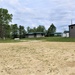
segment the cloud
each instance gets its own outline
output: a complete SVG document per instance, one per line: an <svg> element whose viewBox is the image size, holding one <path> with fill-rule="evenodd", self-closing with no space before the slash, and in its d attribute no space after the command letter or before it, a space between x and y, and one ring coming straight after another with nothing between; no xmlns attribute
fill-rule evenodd
<svg viewBox="0 0 75 75"><path fill-rule="evenodd" d="M49 27L51 23L54 23L56 27L62 26L66 25L67 28L70 23L70 21L72 18L74 22L75 18L74 17L75 13L75 9L74 11L75 7L75 1L69 0L61 0L63 1L57 0L43 0L45 1L41 0L0 0L1 3L0 6L1 7L5 8L9 10L10 11L8 12L13 14L13 19L12 23L16 23L20 25L22 24L23 25L26 27L28 26L32 27L34 26L43 25L47 28ZM60 30L59 28L58 30Z"/></svg>
<svg viewBox="0 0 75 75"><path fill-rule="evenodd" d="M11 0L8 2L12 5L19 5L19 3L20 5L19 0Z"/></svg>
<svg viewBox="0 0 75 75"><path fill-rule="evenodd" d="M3 0L0 0L1 3Z"/></svg>

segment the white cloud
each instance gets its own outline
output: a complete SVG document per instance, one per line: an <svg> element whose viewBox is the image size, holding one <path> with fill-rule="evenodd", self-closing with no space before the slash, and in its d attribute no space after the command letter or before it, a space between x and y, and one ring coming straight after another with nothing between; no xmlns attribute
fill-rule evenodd
<svg viewBox="0 0 75 75"><path fill-rule="evenodd" d="M17 4L15 5L20 4L19 1L20 0L18 0L11 0L9 1L12 5Z"/></svg>
<svg viewBox="0 0 75 75"><path fill-rule="evenodd" d="M0 0L1 3L3 0Z"/></svg>
<svg viewBox="0 0 75 75"><path fill-rule="evenodd" d="M0 6L1 7L5 8L9 10L9 12L13 14L13 23L21 24L27 26L28 26L28 25L32 27L34 26L38 26L40 24L45 25L46 29L47 28L49 27L51 23L54 23L57 27L61 25L66 25L70 24L70 20L72 19L75 20L74 16L75 14L75 1L69 0L60 0L62 1L58 0L43 0L45 1L41 0L0 0L1 3Z"/></svg>

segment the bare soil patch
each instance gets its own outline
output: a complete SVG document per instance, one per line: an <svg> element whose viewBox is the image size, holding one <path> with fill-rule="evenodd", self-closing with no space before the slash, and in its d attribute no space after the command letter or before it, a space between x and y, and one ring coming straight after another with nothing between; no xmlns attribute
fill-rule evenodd
<svg viewBox="0 0 75 75"><path fill-rule="evenodd" d="M67 61L67 66L71 67L75 67L75 61L69 61L68 63Z"/></svg>
<svg viewBox="0 0 75 75"><path fill-rule="evenodd" d="M73 42L46 42L38 41L40 42L36 41L25 41L27 42L11 43L0 43L0 75L75 75L75 43Z"/></svg>

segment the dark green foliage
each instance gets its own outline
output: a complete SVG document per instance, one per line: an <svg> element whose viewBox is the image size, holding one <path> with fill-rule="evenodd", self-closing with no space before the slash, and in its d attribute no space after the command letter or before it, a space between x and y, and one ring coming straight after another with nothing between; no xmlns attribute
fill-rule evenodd
<svg viewBox="0 0 75 75"><path fill-rule="evenodd" d="M47 36L54 36L54 34L56 31L56 26L55 28L54 24L51 24L49 28L48 27Z"/></svg>
<svg viewBox="0 0 75 75"><path fill-rule="evenodd" d="M0 23L5 25L12 21L12 14L9 14L7 9L0 8Z"/></svg>
<svg viewBox="0 0 75 75"><path fill-rule="evenodd" d="M12 38L18 38L19 33L18 32L18 28L17 24L12 24L11 27L11 34Z"/></svg>
<svg viewBox="0 0 75 75"><path fill-rule="evenodd" d="M27 33L30 33L30 27L28 25L27 29Z"/></svg>
<svg viewBox="0 0 75 75"><path fill-rule="evenodd" d="M10 25L5 25L5 36L6 38L10 38L10 34L11 30Z"/></svg>
<svg viewBox="0 0 75 75"><path fill-rule="evenodd" d="M37 32L45 32L46 30L44 26L43 25L39 25L37 28Z"/></svg>
<svg viewBox="0 0 75 75"><path fill-rule="evenodd" d="M20 25L19 28L19 38L24 38L26 34L26 32L24 28L25 27Z"/></svg>
<svg viewBox="0 0 75 75"><path fill-rule="evenodd" d="M28 25L27 29L27 33L29 33L36 32L37 31L36 27L30 28Z"/></svg>
<svg viewBox="0 0 75 75"><path fill-rule="evenodd" d="M37 28L35 27L33 27L33 32L36 32L37 30Z"/></svg>
<svg viewBox="0 0 75 75"><path fill-rule="evenodd" d="M0 38L4 38L5 36L5 26L9 24L10 21L11 23L12 18L12 14L9 14L7 9L0 8Z"/></svg>
<svg viewBox="0 0 75 75"><path fill-rule="evenodd" d="M27 30L28 33L37 32L45 32L46 30L44 26L43 25L39 25L36 29L36 27L30 28L28 25Z"/></svg>

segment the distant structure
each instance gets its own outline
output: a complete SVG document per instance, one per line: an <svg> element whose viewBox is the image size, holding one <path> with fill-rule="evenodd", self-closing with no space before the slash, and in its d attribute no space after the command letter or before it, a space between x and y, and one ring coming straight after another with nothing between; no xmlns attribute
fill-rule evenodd
<svg viewBox="0 0 75 75"><path fill-rule="evenodd" d="M75 24L71 24L70 26L69 24L69 37L71 37L75 38Z"/></svg>
<svg viewBox="0 0 75 75"><path fill-rule="evenodd" d="M65 31L62 33L62 37L69 37L69 31Z"/></svg>
<svg viewBox="0 0 75 75"><path fill-rule="evenodd" d="M28 33L27 32L26 37L30 38L34 38L45 37L45 33L41 32L31 32L33 33Z"/></svg>
<svg viewBox="0 0 75 75"><path fill-rule="evenodd" d="M62 33L60 32L56 32L55 31L54 36L58 36L61 37L62 35Z"/></svg>

